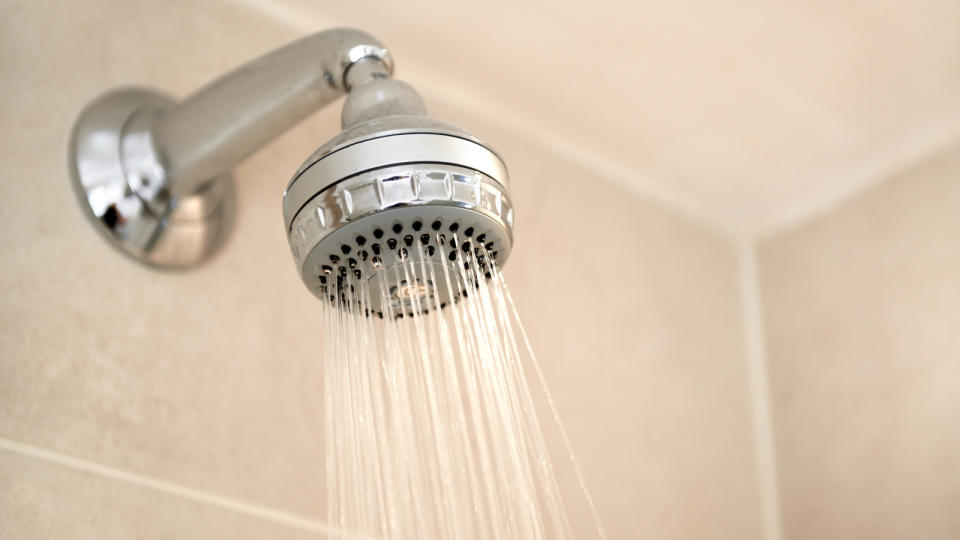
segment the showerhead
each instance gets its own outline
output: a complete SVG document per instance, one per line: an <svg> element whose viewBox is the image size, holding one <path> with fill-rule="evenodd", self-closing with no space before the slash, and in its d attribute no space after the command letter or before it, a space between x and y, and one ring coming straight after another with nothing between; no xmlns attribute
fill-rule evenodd
<svg viewBox="0 0 960 540"><path fill-rule="evenodd" d="M442 265L464 264L464 254L486 266L488 256L502 266L511 252L514 217L505 163L493 150L460 128L412 112L423 111L418 97L401 89L407 86L387 78L364 83L369 92L351 91L343 114L344 131L308 157L287 187L283 200L283 214L293 256L304 283L317 298L335 300L346 284L365 279L372 291L382 284L390 289L391 306L381 306L381 295L371 294L369 307L373 312L398 314L410 308L410 295L437 294L436 306L458 300L460 287L446 287ZM398 264L411 262L409 279L398 281L390 276ZM376 108L377 115L366 114Z"/></svg>
<svg viewBox="0 0 960 540"><path fill-rule="evenodd" d="M208 259L222 244L232 222L232 184L229 171L239 161L314 110L348 93L342 112L343 131L306 160L287 187L283 199L284 223L297 268L305 284L317 297L337 299L343 288L362 283L374 291L382 284L389 286L363 305L377 312L408 312L417 298L429 295L438 306L457 300L475 279L460 272L467 263L482 278L488 273L482 266L505 263L512 247L513 213L505 164L490 148L460 128L427 117L423 101L411 85L392 79L393 57L377 40L362 31L342 28L318 32L279 49L222 76L179 103L151 89L121 89L102 96L84 110L74 126L69 159L74 186L93 224L118 249L144 263L161 268L187 268ZM459 284L445 277L451 267L458 270ZM402 278L397 265L407 263ZM384 283L388 272L395 278Z"/></svg>

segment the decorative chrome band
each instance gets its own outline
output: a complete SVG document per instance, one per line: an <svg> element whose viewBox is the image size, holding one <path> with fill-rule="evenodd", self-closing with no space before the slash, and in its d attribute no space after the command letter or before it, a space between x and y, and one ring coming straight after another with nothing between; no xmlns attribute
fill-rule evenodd
<svg viewBox="0 0 960 540"><path fill-rule="evenodd" d="M449 164L479 171L504 188L508 188L508 176L505 164L496 154L479 143L452 135L433 133L401 133L393 135L365 140L342 148L327 155L302 172L298 178L286 189L283 200L284 223L289 230L295 217L304 205L317 194L333 184L362 172L403 164L424 163Z"/></svg>
<svg viewBox="0 0 960 540"><path fill-rule="evenodd" d="M368 216L394 208L414 206L456 208L480 212L501 225L511 242L514 222L514 212L508 193L501 184L484 174L461 167L439 166L427 163L394 167L368 172L342 182L313 198L297 215L288 232L288 238L298 271L302 271L304 261L314 247L334 232L346 225Z"/></svg>
<svg viewBox="0 0 960 540"><path fill-rule="evenodd" d="M388 50L380 46L368 44L354 46L346 52L345 58L342 67L344 74L352 64L360 61L366 58L376 58L383 62L389 73L392 75L394 68L393 60Z"/></svg>

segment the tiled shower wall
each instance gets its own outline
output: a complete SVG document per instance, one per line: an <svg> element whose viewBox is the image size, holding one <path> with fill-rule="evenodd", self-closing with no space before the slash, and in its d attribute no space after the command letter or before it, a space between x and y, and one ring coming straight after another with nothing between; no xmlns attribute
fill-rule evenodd
<svg viewBox="0 0 960 540"><path fill-rule="evenodd" d="M234 4L189 1L99 0L74 5L44 0L6 1L0 19L0 68L2 72L0 190L0 454L0 537L277 538L323 536L323 449L318 370L319 310L296 276L282 230L280 199L283 187L304 158L338 130L338 105L322 111L246 161L235 173L238 215L234 233L220 255L199 269L181 273L151 272L111 250L87 224L70 189L65 161L68 127L83 105L103 90L123 84L148 85L182 95L228 69L297 37L298 33ZM517 247L506 273L607 529L613 538L758 539L758 502L737 290L737 258L734 243L715 231L622 189L583 165L499 126L498 119L471 115L454 97L433 94L428 80L415 80L435 115L472 128L502 153L511 167L518 218ZM584 508L575 507L572 517L581 528L590 526Z"/></svg>
<svg viewBox="0 0 960 540"><path fill-rule="evenodd" d="M322 342L316 306L295 275L281 230L280 191L302 159L338 130L338 106L322 111L251 158L237 170L237 228L224 250L212 262L190 273L157 273L138 267L108 248L85 222L69 189L64 159L68 126L83 104L103 90L122 84L149 85L181 96L223 71L299 36L297 32L232 3L96 0L73 7L59 2L2 0L0 23L0 151L0 253L0 504L0 537L322 538L325 527L317 349ZM473 114L455 96L434 94L427 79L414 81L434 114L468 127L495 146L509 162L518 213L517 248L506 272L611 538L760 539L763 505L758 485L773 485L758 476L754 406L764 405L751 378L742 316L739 241L618 187L589 167L502 126L510 123ZM811 223L761 241L755 254L765 349L784 538L956 538L960 529L960 442L957 438L960 250L960 152L949 152ZM581 527L589 521L582 507L572 511Z"/></svg>
<svg viewBox="0 0 960 540"><path fill-rule="evenodd" d="M757 254L763 302L784 537L790 540L891 539L917 538L940 540L960 538L960 143L900 174L819 219L761 242Z"/></svg>

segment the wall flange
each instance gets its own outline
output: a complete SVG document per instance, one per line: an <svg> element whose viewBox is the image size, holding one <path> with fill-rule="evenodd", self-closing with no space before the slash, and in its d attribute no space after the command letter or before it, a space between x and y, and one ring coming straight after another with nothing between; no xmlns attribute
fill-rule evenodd
<svg viewBox="0 0 960 540"><path fill-rule="evenodd" d="M193 193L178 197L172 196L166 186L163 163L159 163L153 147L152 128L157 115L176 106L173 100L157 92L141 89L120 89L94 100L79 116L74 125L69 145L69 161L72 184L89 218L108 241L122 252L148 265L166 268L188 268L206 259L222 245L231 227L234 213L234 193L230 175L222 172Z"/></svg>

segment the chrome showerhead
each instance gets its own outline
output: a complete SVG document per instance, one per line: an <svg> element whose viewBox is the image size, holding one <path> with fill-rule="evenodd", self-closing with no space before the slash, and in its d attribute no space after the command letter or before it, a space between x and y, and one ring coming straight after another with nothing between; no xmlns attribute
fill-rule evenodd
<svg viewBox="0 0 960 540"><path fill-rule="evenodd" d="M514 218L506 166L495 152L461 128L426 117L404 113L423 108L415 94L378 111L386 115L353 123L363 116L351 102L355 95L352 91L344 110L345 131L315 152L302 166L284 192L283 210L290 246L300 275L309 290L320 299L335 300L353 280L366 280L371 290L377 290L386 275L393 306L381 306L381 295L372 294L369 308L377 313L410 311L408 296L436 292L435 306L458 300L460 288L432 282L446 275L439 266L462 264L466 253L485 265L487 256L502 266L511 251ZM410 278L398 281L393 273L398 264L412 261ZM397 95L392 89L397 82L384 79L365 83L374 86L391 84L391 91L379 92L382 98ZM356 94L366 109L378 101Z"/></svg>
<svg viewBox="0 0 960 540"><path fill-rule="evenodd" d="M342 132L307 159L283 193L283 216L296 267L308 288L320 298L336 297L345 280L358 280L378 286L384 275L402 262L424 261L408 278L394 280L396 312L404 310L404 300L429 290L440 303L455 301L463 289L452 292L428 276L427 267L445 269L457 263L457 250L476 264L505 263L512 245L513 213L505 164L495 152L462 129L427 117L421 98L411 86L392 79L393 57L376 39L358 30L332 29L301 39L228 73L179 103L148 89L123 89L106 94L86 108L75 123L70 149L70 170L77 192L93 223L114 246L138 260L157 267L184 268L203 262L222 244L232 222L232 184L229 173L233 165L315 109L348 92L342 115ZM387 307L376 296L376 312L389 311Z"/></svg>

